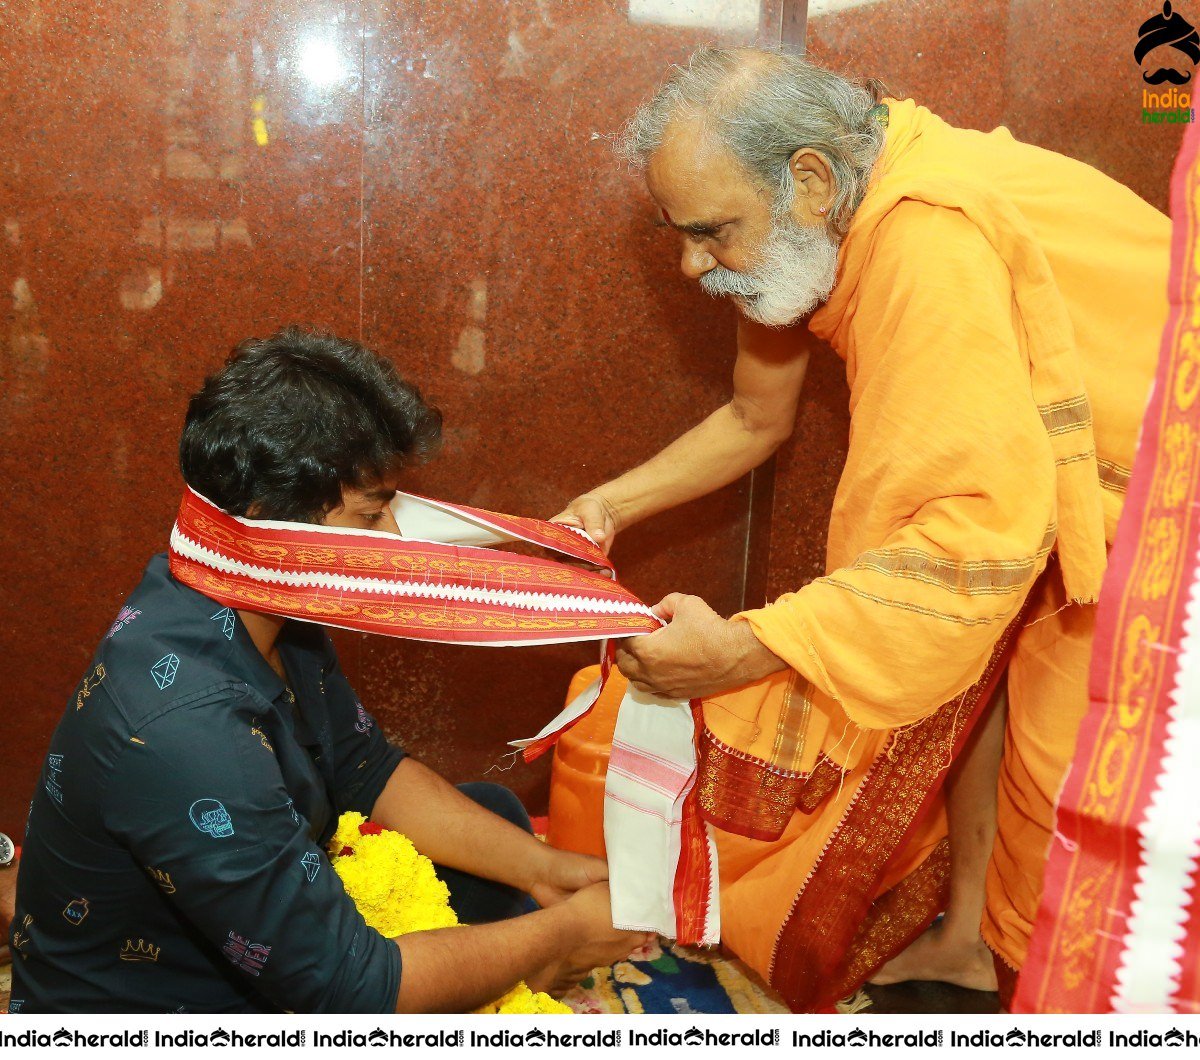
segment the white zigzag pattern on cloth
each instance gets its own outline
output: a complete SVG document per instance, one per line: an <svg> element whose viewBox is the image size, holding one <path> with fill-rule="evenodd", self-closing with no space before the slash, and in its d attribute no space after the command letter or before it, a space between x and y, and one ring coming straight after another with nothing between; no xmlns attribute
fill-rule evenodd
<svg viewBox="0 0 1200 1060"><path fill-rule="evenodd" d="M681 818L686 789L676 800L657 796L661 811L653 811L660 820L609 821L612 801L606 797L605 824L614 923L675 937L677 924L674 884L681 853ZM186 537L175 524L169 545L174 554L219 572L239 574L262 582L368 592L391 598L403 594L431 599L476 602L529 611L644 615L664 624L645 604L587 599L581 596L498 589L477 589L426 582L418 583L345 575L320 575L287 572L233 560ZM695 766L692 719L688 705L644 697L631 687L627 690L618 714L618 728L641 737L629 741L644 753L662 755L664 746L678 748L677 763L693 773ZM701 941L708 946L720 940L720 919L718 854L709 824L705 823L708 882L708 899ZM561 731L591 708L602 689L598 678L531 740L512 741L510 746L523 747ZM405 496L405 500L442 513L452 534L466 522L487 526L491 538L505 540L501 532L474 515L466 516L441 503ZM498 641L493 638L473 643L509 646L607 640L610 633L589 634L578 630L540 640ZM623 783L651 803L657 794L636 777ZM436 526L424 526L424 543L448 543L430 539L443 531ZM336 619L294 616L321 625L337 625ZM349 531L374 538L384 536L377 531ZM330 533L329 527L305 527ZM282 529L295 529L288 524L274 524ZM651 880L648 865L657 869ZM584 539L588 535L569 526Z"/></svg>
<svg viewBox="0 0 1200 1060"><path fill-rule="evenodd" d="M1189 588L1183 631L1170 701L1157 784L1138 831L1141 858L1112 998L1113 1011L1128 1013L1173 1012L1172 998L1179 989L1192 883L1200 854L1200 819L1196 814L1197 797L1196 764L1200 759L1200 577Z"/></svg>
<svg viewBox="0 0 1200 1060"><path fill-rule="evenodd" d="M545 612L574 612L611 615L632 614L655 617L651 609L643 605L621 601L595 600L580 596L497 589L475 589L432 582L422 583L345 575L301 574L271 569L231 559L188 538L174 525L170 540L171 549L184 557L224 573L245 575L259 581L302 587L319 586L336 590L359 591L387 596L405 596L507 606L523 610Z"/></svg>

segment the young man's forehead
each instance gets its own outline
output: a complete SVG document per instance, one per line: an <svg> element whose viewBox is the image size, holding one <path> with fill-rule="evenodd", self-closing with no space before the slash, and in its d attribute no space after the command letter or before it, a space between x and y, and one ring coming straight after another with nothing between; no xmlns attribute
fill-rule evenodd
<svg viewBox="0 0 1200 1060"><path fill-rule="evenodd" d="M379 501L388 502L395 496L400 484L401 470L397 468L377 477L372 475L355 486L343 484L344 497L369 503L374 503Z"/></svg>
<svg viewBox="0 0 1200 1060"><path fill-rule="evenodd" d="M395 487L385 485L381 485L361 490L364 497L370 500L379 500L390 501L395 495L397 491Z"/></svg>

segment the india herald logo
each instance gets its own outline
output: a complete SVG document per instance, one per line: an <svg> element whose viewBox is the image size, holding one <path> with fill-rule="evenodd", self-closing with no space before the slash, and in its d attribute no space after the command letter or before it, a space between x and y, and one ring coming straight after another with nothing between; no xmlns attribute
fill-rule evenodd
<svg viewBox="0 0 1200 1060"><path fill-rule="evenodd" d="M202 832L214 838L224 838L234 835L235 830L230 816L223 804L214 799L206 798L194 801L189 810L189 817L194 826Z"/></svg>
<svg viewBox="0 0 1200 1060"><path fill-rule="evenodd" d="M1180 86L1190 82L1193 73L1177 68L1187 63L1193 66L1200 58L1200 39L1195 28L1173 8L1170 0L1164 0L1162 11L1144 22L1139 28L1138 40L1134 49L1134 59L1141 66L1146 59L1150 59L1142 73L1143 80L1150 85L1170 84Z"/></svg>

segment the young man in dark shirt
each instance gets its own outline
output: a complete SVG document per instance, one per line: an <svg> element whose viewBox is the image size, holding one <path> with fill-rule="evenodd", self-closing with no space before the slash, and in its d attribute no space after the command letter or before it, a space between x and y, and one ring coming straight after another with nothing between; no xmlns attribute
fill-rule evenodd
<svg viewBox="0 0 1200 1060"><path fill-rule="evenodd" d="M553 849L533 838L517 799L495 784L454 787L386 740L347 682L323 628L224 606L172 578L165 555L158 555L108 631L57 728L35 793L20 868L10 943L15 957L11 1012L281 1011L362 1012L472 1010L525 979L535 988L561 990L594 968L624 957L644 936L613 930L603 861ZM404 464L436 448L441 419L386 361L354 343L290 329L266 340L245 342L190 402L180 450L182 474L189 485L235 516L399 532L389 506ZM330 866L324 850L339 815L349 809L405 834L438 865L465 927L415 933L391 941L367 926Z"/></svg>

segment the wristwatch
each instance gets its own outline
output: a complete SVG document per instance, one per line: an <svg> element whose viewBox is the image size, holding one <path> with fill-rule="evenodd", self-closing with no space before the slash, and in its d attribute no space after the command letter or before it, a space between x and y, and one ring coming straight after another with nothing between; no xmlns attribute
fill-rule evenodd
<svg viewBox="0 0 1200 1060"><path fill-rule="evenodd" d="M16 848L12 840L5 834L0 831L0 869L6 868L10 866L14 860Z"/></svg>

